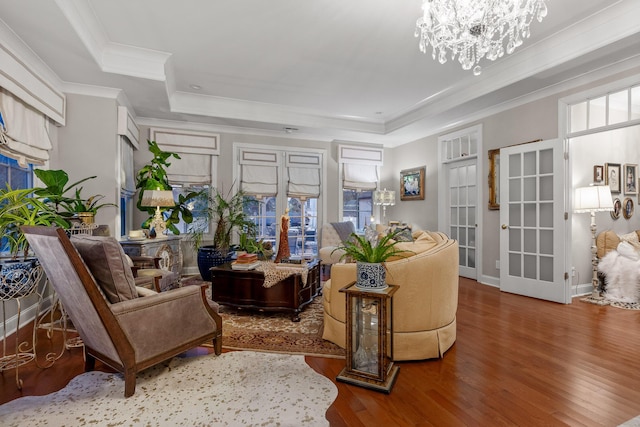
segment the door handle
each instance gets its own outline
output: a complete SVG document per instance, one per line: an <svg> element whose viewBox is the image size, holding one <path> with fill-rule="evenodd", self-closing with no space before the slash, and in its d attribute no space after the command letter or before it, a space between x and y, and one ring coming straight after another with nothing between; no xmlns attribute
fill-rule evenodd
<svg viewBox="0 0 640 427"><path fill-rule="evenodd" d="M504 224L502 224L501 228L503 229L507 229L508 227L508 225Z"/></svg>

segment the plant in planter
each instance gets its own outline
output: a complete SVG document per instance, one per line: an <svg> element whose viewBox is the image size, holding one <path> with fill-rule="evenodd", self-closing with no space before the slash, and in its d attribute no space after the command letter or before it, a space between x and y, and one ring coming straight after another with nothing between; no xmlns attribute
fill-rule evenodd
<svg viewBox="0 0 640 427"><path fill-rule="evenodd" d="M28 257L29 253L29 246L27 241L20 229L21 226L33 226L42 225L46 226L57 225L64 228L69 228L69 223L62 215L55 211L53 207L44 201L32 196L34 189L18 189L14 190L7 184L6 189L0 190L0 235L7 240L12 259L17 259L21 252L25 261Z"/></svg>
<svg viewBox="0 0 640 427"><path fill-rule="evenodd" d="M214 194L209 199L207 211L208 223L202 222L193 225L189 230L190 238L194 248L198 253L198 267L203 280L209 281L211 277L209 268L231 261L232 250L230 251L232 237L234 232L242 232L255 235L255 224L245 212L244 207L246 203L258 203L257 201L245 200L245 193L240 190L232 195L231 191L225 195L216 189ZM207 225L216 223L212 245L202 245Z"/></svg>
<svg viewBox="0 0 640 427"><path fill-rule="evenodd" d="M75 188L75 197L61 203L68 212L77 214L83 223L93 223L96 212L101 208L107 206L112 206L117 207L117 205L113 203L105 203L99 204L99 201L103 199L105 196L98 194L85 199L81 198L81 194L83 187Z"/></svg>
<svg viewBox="0 0 640 427"><path fill-rule="evenodd" d="M247 232L241 232L239 238L239 242L236 249L238 251L244 251L251 254L256 253L261 259L269 259L273 254L273 248L271 242L266 242L262 239L258 240L256 239L255 234L251 234Z"/></svg>
<svg viewBox="0 0 640 427"><path fill-rule="evenodd" d="M335 248L333 252L340 250L344 251L342 258L349 258L356 262L356 269L357 275L356 286L361 289L368 290L381 290L386 288L386 270L385 263L390 257L406 253L411 251L402 250L395 247L397 242L395 238L401 231L385 234L381 238L373 227L366 227L364 236L352 233L350 237L342 246Z"/></svg>
<svg viewBox="0 0 640 427"><path fill-rule="evenodd" d="M144 190L173 190L168 180L166 168L172 164L168 161L172 158L181 159L177 153L163 151L155 141L147 140L149 150L154 156L150 162L139 170L136 176L136 188L140 190L138 196L137 207L140 211L149 213L149 218L143 222L142 227L148 229L152 221L156 211L156 207L150 207L142 206L142 199ZM181 220L188 224L192 224L193 216L188 204L194 199L203 196L202 191L193 191L186 194L179 194L177 202L175 206L161 208L161 212L169 214L166 220L166 228L175 234L181 234L176 226Z"/></svg>

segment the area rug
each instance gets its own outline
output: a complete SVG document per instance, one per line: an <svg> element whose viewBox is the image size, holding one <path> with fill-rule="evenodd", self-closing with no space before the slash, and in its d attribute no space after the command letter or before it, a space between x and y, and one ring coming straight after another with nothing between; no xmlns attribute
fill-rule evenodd
<svg viewBox="0 0 640 427"><path fill-rule="evenodd" d="M301 356L238 351L190 358L173 358L168 362L138 374L135 394L129 398L124 398L124 381L122 375L93 371L76 376L63 390L47 395L23 397L0 406L0 426L107 426L126 425L181 426L329 426L325 413L337 396L337 388L332 382L309 367Z"/></svg>
<svg viewBox="0 0 640 427"><path fill-rule="evenodd" d="M262 312L255 310L235 309L221 304L219 312L223 320L223 348L260 351L337 358L345 358L345 352L342 348L322 338L323 326L323 319L322 296L317 296L300 314L300 322L291 321L291 313L283 312ZM182 285L205 283L197 276L183 281ZM207 290L207 297L211 298L211 286Z"/></svg>
<svg viewBox="0 0 640 427"><path fill-rule="evenodd" d="M634 418L625 422L625 423L619 425L618 427L640 427L640 416L638 416Z"/></svg>

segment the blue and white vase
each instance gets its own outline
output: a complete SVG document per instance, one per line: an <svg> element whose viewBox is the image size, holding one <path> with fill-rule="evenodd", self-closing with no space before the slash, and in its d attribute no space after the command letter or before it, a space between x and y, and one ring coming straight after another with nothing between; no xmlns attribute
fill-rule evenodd
<svg viewBox="0 0 640 427"><path fill-rule="evenodd" d="M356 264L357 279L356 283L356 287L362 290L371 290L373 291L387 289L386 278L386 271L385 266L381 263L373 263L359 262L359 260Z"/></svg>

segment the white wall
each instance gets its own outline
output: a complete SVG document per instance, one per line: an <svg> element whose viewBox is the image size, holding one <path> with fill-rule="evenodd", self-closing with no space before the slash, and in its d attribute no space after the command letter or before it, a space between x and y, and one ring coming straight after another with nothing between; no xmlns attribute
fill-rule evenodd
<svg viewBox="0 0 640 427"><path fill-rule="evenodd" d="M119 190L116 172L118 168L118 148L119 138L117 134L117 105L115 99L69 94L67 98L67 121L65 126L58 129L57 150L50 163L50 169L63 169L69 174L69 184L90 176L98 176L81 184L83 188L81 195L86 198L93 195L100 194L105 196L102 202L119 204ZM114 236L119 211L117 207L107 206L99 210L95 219L97 224L107 224Z"/></svg>

